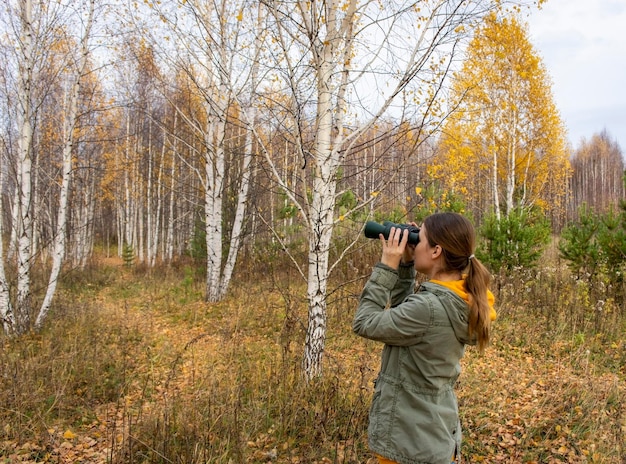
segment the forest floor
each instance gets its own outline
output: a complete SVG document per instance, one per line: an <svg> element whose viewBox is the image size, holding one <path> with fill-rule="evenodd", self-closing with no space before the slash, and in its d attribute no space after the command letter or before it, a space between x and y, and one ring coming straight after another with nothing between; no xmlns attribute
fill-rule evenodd
<svg viewBox="0 0 626 464"><path fill-rule="evenodd" d="M69 290L61 298L75 299L97 309L77 318L74 325L58 315L50 329L20 342L2 339L2 382L11 404L0 411L5 422L0 433L0 463L214 462L219 463L375 463L366 446L367 409L379 361L380 346L357 338L350 332L350 304L337 303L329 313L329 327L325 357L325 381L316 386L320 393L306 394L297 380L305 314L298 292L276 292L272 284L238 289L223 303L210 305L202 302L202 286L189 277L150 277L147 283L115 261L108 264L113 270L106 282L81 289L79 298ZM626 361L624 341L599 336L546 337L546 327L512 309L506 309L494 327L494 341L483 356L470 348L463 361L463 372L457 389L464 432L463 463L626 463ZM15 371L13 385L9 386L10 369ZM18 391L19 386L30 389L30 395ZM192 443L181 443L181 435L187 436ZM74 341L56 346L60 338Z"/></svg>

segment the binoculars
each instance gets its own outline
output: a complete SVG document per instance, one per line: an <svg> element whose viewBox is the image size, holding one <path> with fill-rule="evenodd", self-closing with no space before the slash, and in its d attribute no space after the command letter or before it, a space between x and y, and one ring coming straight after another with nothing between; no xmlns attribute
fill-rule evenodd
<svg viewBox="0 0 626 464"><path fill-rule="evenodd" d="M408 239L408 244L417 245L419 241L419 234L420 228L407 224L397 224L390 221L386 221L382 224L372 221L368 221L365 226L364 233L367 238L378 239L381 233L385 239L388 239L391 228L393 227L407 230L409 234Z"/></svg>

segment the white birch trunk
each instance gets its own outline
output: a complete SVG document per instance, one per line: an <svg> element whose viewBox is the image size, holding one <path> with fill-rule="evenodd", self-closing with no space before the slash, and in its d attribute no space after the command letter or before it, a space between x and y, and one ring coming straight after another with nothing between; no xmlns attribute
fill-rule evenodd
<svg viewBox="0 0 626 464"><path fill-rule="evenodd" d="M308 323L303 360L303 371L308 380L322 375L322 365L325 342L327 315L327 305L326 301L330 243L332 236L333 216L335 201L337 163L331 150L332 110L332 97L329 86L332 67L325 56L320 68L320 75L318 83L318 98L317 117L318 121L314 156L315 172L310 213L311 224L316 226L309 228L308 275L307 296L309 303Z"/></svg>
<svg viewBox="0 0 626 464"><path fill-rule="evenodd" d="M11 302L4 264L4 241L0 239L0 318L2 322L4 333L9 336L14 331L16 323L12 305ZM6 169L0 169L0 191L3 191L5 182ZM0 237L3 237L3 221L0 219ZM0 200L0 218L3 218L3 204Z"/></svg>
<svg viewBox="0 0 626 464"><path fill-rule="evenodd" d="M223 234L223 205L225 166L226 159L225 146L226 124L228 117L228 110L231 99L230 74L231 58L226 47L228 39L228 33L225 27L224 14L228 0L222 0L219 4L215 4L216 9L209 8L205 20L211 20L213 12L220 18L219 23L210 27L215 27L214 53L218 62L212 62L209 67L210 71L209 82L212 87L209 98L205 103L205 107L209 116L209 127L205 141L209 151L205 165L206 179L205 209L206 229L207 263L206 300L210 302L217 302L222 298L223 280L222 266L223 254L222 248Z"/></svg>
<svg viewBox="0 0 626 464"><path fill-rule="evenodd" d="M506 214L507 216L514 210L514 196L516 180L517 149L516 145L518 133L516 129L516 118L514 114L512 117L513 121L511 125L511 129L508 133L507 139L508 157L508 173L506 181Z"/></svg>
<svg viewBox="0 0 626 464"><path fill-rule="evenodd" d="M82 248L82 252L80 258L79 265L81 269L85 268L93 250L94 241L94 237L96 197L96 176L91 175L88 192L85 195L84 206L85 214L80 228L83 233L84 238L79 243Z"/></svg>
<svg viewBox="0 0 626 464"><path fill-rule="evenodd" d="M52 255L52 267L44 299L35 322L36 329L41 327L49 311L56 289L65 254L67 231L67 222L73 163L72 159L74 150L74 134L78 119L78 103L82 81L87 65L89 53L88 43L93 19L94 5L94 0L90 1L89 12L83 36L81 40L81 51L72 86L66 101L67 110L64 122L64 142L62 154L62 176L57 223L57 228L54 238L54 245Z"/></svg>
<svg viewBox="0 0 626 464"><path fill-rule="evenodd" d="M323 370L323 359L327 321L327 289L330 270L330 248L334 223L334 211L336 202L337 172L340 165L340 156L339 151L343 146L343 118L346 112L345 96L350 59L352 52L352 30L357 1L349 1L344 21L338 20L337 16L339 5L333 2L328 11L327 26L328 33L323 43L313 45L319 47L319 53L314 54L314 64L317 74L317 95L316 130L313 157L315 163L314 170L312 199L309 212L309 241L307 277L308 321L302 365L304 375L307 380L322 376ZM314 24L320 19L310 17L306 20L310 26ZM339 69L341 80L335 77ZM333 141L333 126L337 132ZM340 57L335 56L340 50Z"/></svg>
<svg viewBox="0 0 626 464"><path fill-rule="evenodd" d="M36 155L33 150L33 164L31 168L31 197L30 201L32 206L31 213L31 236L30 255L32 260L38 255L39 235L37 224L44 221L44 214L47 215L48 222L52 223L52 211L48 208L44 209L39 198L39 177L41 157ZM39 254L40 263L46 263L49 256L49 251L44 246ZM41 136L38 132L34 131L33 134L34 137ZM33 147L38 145L37 140L33 140Z"/></svg>
<svg viewBox="0 0 626 464"><path fill-rule="evenodd" d="M174 138L171 166L169 202L167 226L167 235L165 247L165 253L166 259L169 263L173 259L174 247L174 232L175 206L174 199L176 172L177 147L176 136ZM177 122L178 115L175 111L174 122L174 134L176 134Z"/></svg>
<svg viewBox="0 0 626 464"><path fill-rule="evenodd" d="M220 300L222 256L222 237L223 231L222 222L225 158L223 142L225 133L225 112L214 118L208 131L207 146L212 147L211 153L207 154L205 165L206 184L205 201L206 239L207 259L206 301L211 302L216 302ZM214 111L209 108L210 112Z"/></svg>
<svg viewBox="0 0 626 464"><path fill-rule="evenodd" d="M152 149L152 122L149 120L148 141L148 147L147 151L148 161L148 166L146 192L145 198L146 202L146 261L149 267L153 266L156 258L153 252L153 242L156 243L154 239L153 197L153 183L152 179L154 167L154 163Z"/></svg>
<svg viewBox="0 0 626 464"><path fill-rule="evenodd" d="M71 248L69 251L69 257L72 261L72 265L76 268L83 269L86 267L89 258L93 247L93 232L94 226L95 200L96 176L90 175L83 189L82 198L73 209L71 230L73 234L73 240Z"/></svg>
<svg viewBox="0 0 626 464"><path fill-rule="evenodd" d="M131 160L130 122L130 111L128 111L126 125L126 138L125 157L122 168L124 175L124 191L123 195L124 205L122 219L123 217L123 231L118 252L118 253L121 258L124 247L133 245L131 226L132 213L131 210L131 201L132 201L130 185L130 169L132 165Z"/></svg>
<svg viewBox="0 0 626 464"><path fill-rule="evenodd" d="M252 134L247 130L246 139L242 163L241 185L239 190L236 208L231 235L229 251L222 275L219 292L219 298L221 299L225 297L228 289L242 241L243 226L248 203L252 161L253 156L252 149L253 151ZM256 121L255 110L251 108L249 117L251 121Z"/></svg>
<svg viewBox="0 0 626 464"><path fill-rule="evenodd" d="M246 111L242 106L241 111L247 113L246 118L249 124L245 131L245 139L243 157L241 165L240 183L235 214L232 227L229 251L222 275L219 292L220 299L225 297L232 277L238 254L242 244L242 237L244 221L247 211L251 178L253 154L253 132L252 128L256 127L257 117L257 111L252 103ZM250 74L250 98L251 102L256 91L258 72L258 60L261 45L259 41L255 41L255 49L254 58ZM260 3L257 12L257 31L261 31L262 15L262 7Z"/></svg>
<svg viewBox="0 0 626 464"><path fill-rule="evenodd" d="M136 261L141 263L145 262L145 224L146 216L144 213L143 204L143 200L145 197L145 188L141 177L139 165L135 166L135 175L136 173L134 184L135 188L134 197L134 210L135 216L133 232L133 241L136 245L134 246L136 259Z"/></svg>
<svg viewBox="0 0 626 464"><path fill-rule="evenodd" d="M492 147L492 189L494 205L494 210L496 218L499 223L501 220L500 201L498 189L498 154L496 149Z"/></svg>
<svg viewBox="0 0 626 464"><path fill-rule="evenodd" d="M11 212L11 223L13 224L10 235L7 256L8 259L12 259L16 256L17 252L17 243L18 227L20 223L18 218L19 208L19 186L15 185L12 197L13 199L10 214Z"/></svg>
<svg viewBox="0 0 626 464"><path fill-rule="evenodd" d="M27 330L30 325L30 313L31 307L30 294L32 231L32 207L31 203L32 195L31 185L32 173L32 162L31 155L33 135L32 119L33 115L33 87L35 80L35 65L34 34L32 22L32 0L26 0L20 4L20 18L22 27L21 40L22 45L21 56L23 60L19 69L18 86L18 100L19 104L18 127L19 131L18 150L18 188L17 227L17 293L15 309L16 314L16 332L21 333Z"/></svg>
<svg viewBox="0 0 626 464"><path fill-rule="evenodd" d="M156 199L156 204L153 219L153 224L148 229L148 234L152 236L148 250L148 263L150 267L155 267L159 246L159 238L161 235L161 221L163 198L163 187L162 189L165 157L166 151L166 141L165 129L163 137L164 136L160 159L157 178Z"/></svg>

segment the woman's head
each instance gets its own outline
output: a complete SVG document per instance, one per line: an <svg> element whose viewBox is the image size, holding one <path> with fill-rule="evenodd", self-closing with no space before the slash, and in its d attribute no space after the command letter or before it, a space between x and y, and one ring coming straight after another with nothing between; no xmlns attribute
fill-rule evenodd
<svg viewBox="0 0 626 464"><path fill-rule="evenodd" d="M431 248L439 245L442 249L443 262L445 271L462 271L468 266L470 256L474 254L475 240L475 233L474 228L470 221L460 214L451 212L443 212L441 213L436 213L426 217L423 224L425 231L425 235Z"/></svg>

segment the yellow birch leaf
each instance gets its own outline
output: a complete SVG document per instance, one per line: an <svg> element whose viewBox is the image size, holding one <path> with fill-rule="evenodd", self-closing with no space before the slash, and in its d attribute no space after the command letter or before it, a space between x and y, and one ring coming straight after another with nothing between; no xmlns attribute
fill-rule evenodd
<svg viewBox="0 0 626 464"><path fill-rule="evenodd" d="M67 440L70 440L76 438L76 434L71 431L68 428L63 434L63 438Z"/></svg>

